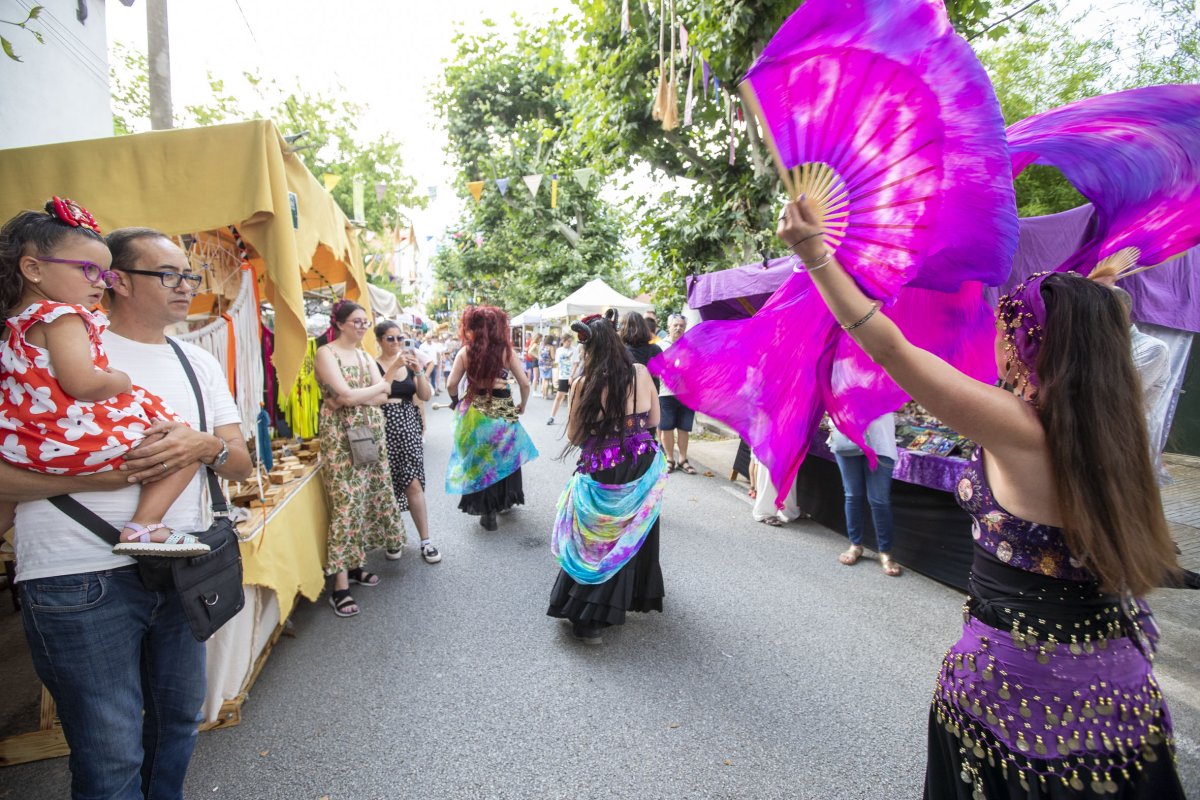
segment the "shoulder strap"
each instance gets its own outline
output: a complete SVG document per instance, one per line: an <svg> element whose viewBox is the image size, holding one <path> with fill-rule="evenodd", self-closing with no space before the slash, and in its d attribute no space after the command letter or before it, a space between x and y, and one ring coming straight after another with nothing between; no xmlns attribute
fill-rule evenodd
<svg viewBox="0 0 1200 800"><path fill-rule="evenodd" d="M173 338L167 337L167 343L171 346L179 360L186 374L196 399L199 415L199 423L201 432L207 432L206 413L203 396L199 382L193 368L180 345ZM219 515L225 515L229 513L229 507L216 475L207 465L201 464L209 484L210 496L213 512Z"/></svg>
<svg viewBox="0 0 1200 800"><path fill-rule="evenodd" d="M115 545L120 541L120 531L70 495L60 495L48 498L49 502L63 513L82 526L110 544ZM202 393L195 372L182 349L174 340L168 337L167 341L178 357L192 387L198 407L201 431L206 432L206 412ZM213 511L219 515L229 514L228 504L215 473L207 465L202 465L208 479Z"/></svg>

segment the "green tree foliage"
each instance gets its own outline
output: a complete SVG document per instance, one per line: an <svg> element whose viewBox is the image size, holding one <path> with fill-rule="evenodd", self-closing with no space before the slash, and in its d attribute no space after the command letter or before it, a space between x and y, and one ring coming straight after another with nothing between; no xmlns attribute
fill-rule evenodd
<svg viewBox="0 0 1200 800"><path fill-rule="evenodd" d="M586 189L573 177L574 170L592 166L565 142L564 133L573 113L563 91L566 75L575 68L564 53L566 28L558 23L537 30L519 24L515 35L502 36L492 29L478 36L456 35L456 54L446 65L442 83L433 96L446 127L448 152L457 168L456 191L467 199L460 220L432 261L438 282L431 307L451 308L478 301L498 304L515 313L536 302L551 304L596 276L623 290L622 219L617 211L599 198L599 178ZM532 197L520 177L543 173L541 188ZM477 179L486 182L480 203L470 198L466 183ZM551 176L558 174L557 208L550 208ZM505 195L498 193L495 179L512 179Z"/></svg>
<svg viewBox="0 0 1200 800"><path fill-rule="evenodd" d="M10 25L28 33L40 44L44 44L44 38L41 32L34 28L29 27L30 23L37 21L44 7L37 5L29 9L24 19L20 21L0 20L0 24ZM18 62L24 61L17 54L12 42L6 38L0 35L0 48L9 59Z"/></svg>
<svg viewBox="0 0 1200 800"><path fill-rule="evenodd" d="M387 133L373 139L365 137L357 124L365 109L341 91L335 95L283 89L276 80L266 80L254 72L241 75L246 85L240 94L209 73L208 79L211 96L205 102L187 106L175 119L179 125L204 126L269 117L285 135L305 134L293 143L296 151L314 176L330 173L341 178L331 194L348 216L353 212L353 183L356 176L364 182L364 226L382 235L396 224L402 210L425 206L427 198L415 194L416 181L404 172L399 143ZM148 69L145 55L116 44L112 72L112 89L114 112L114 132L119 135L147 129L149 117ZM386 193L381 201L376 199L375 184L386 184Z"/></svg>
<svg viewBox="0 0 1200 800"><path fill-rule="evenodd" d="M729 94L780 25L796 9L796 0L675 0L676 13L721 85L721 91L703 96L699 65L679 56L675 65L681 118L690 74L700 97L694 109L693 124L666 131L652 116L663 50L670 52L668 35L663 43L663 4L631 1L631 32L621 32L621 0L575 0L579 13L573 29L579 44L579 66L564 91L574 113L572 132L577 152L613 172L638 162L649 166L652 176L669 180L667 191L638 197L636 230L647 259L640 281L664 305L679 305L684 295L684 276L780 255L782 251L773 233L783 194L768 155L735 96ZM1028 5L1006 0L949 0L946 4L956 28L968 36L998 38L1022 23L1020 14L1000 24L989 23L990 16L1002 20Z"/></svg>

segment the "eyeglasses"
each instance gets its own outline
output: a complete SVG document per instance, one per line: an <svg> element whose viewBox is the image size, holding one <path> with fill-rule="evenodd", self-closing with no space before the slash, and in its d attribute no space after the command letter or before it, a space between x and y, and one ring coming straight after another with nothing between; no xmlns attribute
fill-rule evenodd
<svg viewBox="0 0 1200 800"><path fill-rule="evenodd" d="M164 288L173 289L179 287L183 281L187 281L193 290L198 289L203 280L203 276L191 273L184 273L166 270L155 271L147 270L125 269L120 271L133 274L152 276L157 276Z"/></svg>
<svg viewBox="0 0 1200 800"><path fill-rule="evenodd" d="M356 320L348 320L346 324L350 324L357 328L363 329L368 328L370 324L369 320L363 319Z"/></svg>
<svg viewBox="0 0 1200 800"><path fill-rule="evenodd" d="M117 276L115 271L102 268L93 262L78 260L73 260L44 257L37 257L38 261L61 264L79 267L83 272L85 279L90 282L101 280L107 288L111 288L115 283Z"/></svg>

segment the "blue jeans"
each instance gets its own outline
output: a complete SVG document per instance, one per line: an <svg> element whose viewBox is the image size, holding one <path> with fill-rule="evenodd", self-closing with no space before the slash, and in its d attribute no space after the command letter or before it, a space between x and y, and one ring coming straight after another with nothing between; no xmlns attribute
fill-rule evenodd
<svg viewBox="0 0 1200 800"><path fill-rule="evenodd" d="M894 460L887 457L879 457L877 469L871 471L866 455L846 456L835 454L842 480L845 497L845 513L849 540L852 545L862 545L865 516L865 506L869 504L876 534L877 548L880 553L889 553L892 545L893 521L890 500L890 494Z"/></svg>
<svg viewBox="0 0 1200 800"><path fill-rule="evenodd" d="M40 578L21 582L24 627L37 674L55 700L68 745L73 800L180 800L185 776L196 741L200 710L205 694L205 647L191 635L177 594L146 591L134 566L109 571Z"/></svg>

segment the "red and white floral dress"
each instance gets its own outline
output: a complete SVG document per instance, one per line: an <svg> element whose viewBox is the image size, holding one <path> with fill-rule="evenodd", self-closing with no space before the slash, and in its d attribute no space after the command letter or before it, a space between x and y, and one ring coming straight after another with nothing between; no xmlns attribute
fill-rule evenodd
<svg viewBox="0 0 1200 800"><path fill-rule="evenodd" d="M75 305L43 301L29 305L20 315L7 319L8 336L0 346L0 458L15 466L47 474L85 475L113 470L124 455L141 441L152 422L160 420L183 421L156 396L139 387L101 402L80 401L67 394L56 379L47 350L28 343L26 333L36 323L49 323L67 314L76 314L84 321L96 369L108 369L109 363L101 343L101 335L108 325L107 316Z"/></svg>

